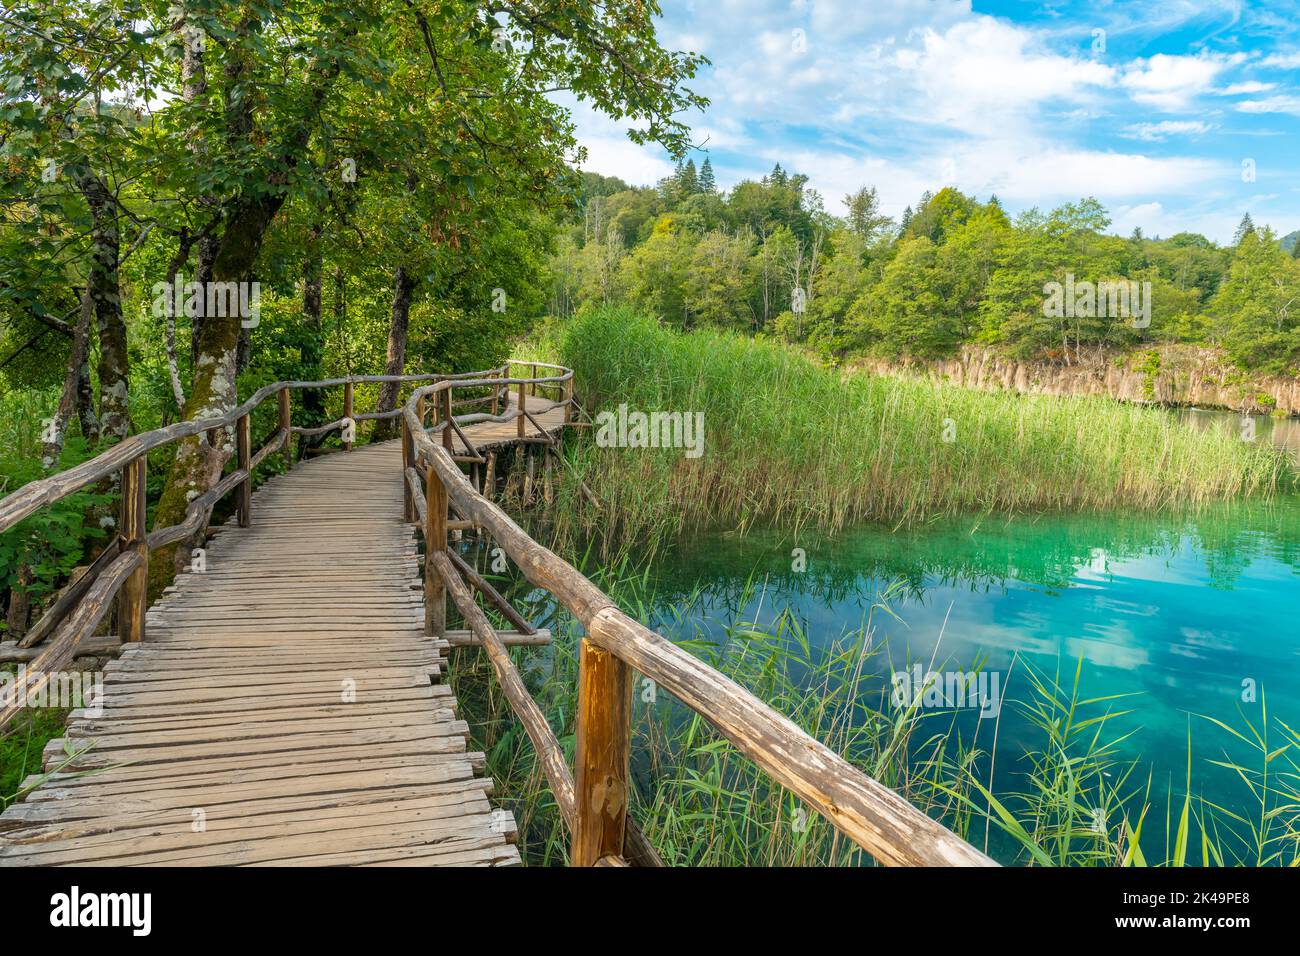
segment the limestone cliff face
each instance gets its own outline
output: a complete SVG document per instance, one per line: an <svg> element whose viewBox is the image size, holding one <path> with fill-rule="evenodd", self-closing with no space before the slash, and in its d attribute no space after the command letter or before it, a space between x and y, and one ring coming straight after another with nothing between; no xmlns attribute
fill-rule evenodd
<svg viewBox="0 0 1300 956"><path fill-rule="evenodd" d="M1293 415L1300 414L1300 378L1252 376L1233 366L1220 350L1182 345L1166 345L1125 353L1110 352L1092 353L1077 363L1015 360L987 347L968 346L951 359L920 363L898 363L874 359L855 359L850 366L877 372L907 372L979 389L1003 389L1059 395L1100 395L1134 402L1221 408L1240 411L1263 412L1279 409Z"/></svg>

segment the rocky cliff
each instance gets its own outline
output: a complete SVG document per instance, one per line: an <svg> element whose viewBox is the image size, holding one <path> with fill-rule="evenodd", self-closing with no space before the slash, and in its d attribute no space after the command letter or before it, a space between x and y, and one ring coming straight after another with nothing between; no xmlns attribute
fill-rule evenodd
<svg viewBox="0 0 1300 956"><path fill-rule="evenodd" d="M1168 345L1128 352L1098 352L1075 362L1024 361L1011 358L991 348L965 347L958 357L925 363L897 363L873 359L857 359L851 366L877 372L909 372L974 388L1003 389L1059 395L1102 395L1128 401L1260 412L1281 410L1293 415L1300 414L1300 378L1254 377L1233 366L1220 350L1182 345Z"/></svg>

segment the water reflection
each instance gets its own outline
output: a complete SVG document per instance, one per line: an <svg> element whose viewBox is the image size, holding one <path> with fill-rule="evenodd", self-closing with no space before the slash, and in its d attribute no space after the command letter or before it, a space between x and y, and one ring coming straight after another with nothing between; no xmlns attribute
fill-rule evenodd
<svg viewBox="0 0 1300 956"><path fill-rule="evenodd" d="M876 664L881 672L932 659L951 667L1011 670L1013 658L1070 680L1080 659L1084 696L1138 695L1116 707L1133 710L1116 729L1136 731L1123 752L1148 764L1158 781L1180 780L1186 769L1188 730L1192 730L1195 773L1207 795L1232 808L1246 798L1238 779L1209 761L1246 755L1228 733L1189 715L1210 715L1240 728L1242 716L1261 721L1263 696L1243 701L1243 688L1257 687L1267 694L1268 713L1300 727L1300 499L1288 497L1276 503L1221 507L1193 516L1113 515L951 520L902 533L867 527L829 539L762 534L698 538L657 565L658 627L684 635L699 628L722 640L727 626L739 620L768 625L780 610L790 608L814 640L827 641L863 625L872 606L897 581L904 587L890 596L891 615L876 614L872 623L883 651ZM1004 709L1000 750L1042 745L1038 733ZM1023 678L1011 680L1006 695L1013 700L1028 692ZM792 548L806 551L807 570L793 571Z"/></svg>

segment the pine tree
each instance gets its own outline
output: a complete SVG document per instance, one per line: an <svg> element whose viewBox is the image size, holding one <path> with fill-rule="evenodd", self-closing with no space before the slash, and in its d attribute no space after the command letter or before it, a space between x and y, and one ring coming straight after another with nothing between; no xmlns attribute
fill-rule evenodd
<svg viewBox="0 0 1300 956"><path fill-rule="evenodd" d="M683 197L691 195L699 191L699 179L696 167L693 158L688 160L680 175L680 186Z"/></svg>
<svg viewBox="0 0 1300 956"><path fill-rule="evenodd" d="M711 165L710 159L706 157L700 169L699 182L699 191L709 194L716 192L716 183L713 169Z"/></svg>
<svg viewBox="0 0 1300 956"><path fill-rule="evenodd" d="M1254 233L1255 229L1252 218L1248 211L1243 217L1237 229L1234 239L1234 245L1239 245L1246 236Z"/></svg>

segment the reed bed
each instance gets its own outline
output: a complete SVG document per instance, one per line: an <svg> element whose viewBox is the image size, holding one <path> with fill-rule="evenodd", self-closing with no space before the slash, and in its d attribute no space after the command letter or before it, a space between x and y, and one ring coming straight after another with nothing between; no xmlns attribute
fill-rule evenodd
<svg viewBox="0 0 1300 956"><path fill-rule="evenodd" d="M623 607L744 686L867 773L1004 864L1038 866L1300 865L1300 762L1295 731L1267 714L1259 721L1191 717L1186 778L1155 788L1150 768L1122 757L1120 745L1136 732L1128 715L1142 707L1140 697L1086 697L1080 683L1080 662L1061 659L1055 673L1041 673L1019 660L1008 674L1005 704L1035 729L1036 740L1026 747L1000 746L994 721L962 721L960 711L895 705L889 694L887 650L874 627L897 597L891 589L873 599L861 625L821 641L811 640L794 615L775 608L763 624L738 616L708 634L691 624L691 596L660 600L646 576L625 562L588 569L593 579ZM762 773L696 714L638 678L634 688L631 813L668 864L682 866L784 866L873 865L871 858ZM521 854L530 865L564 865L569 837L526 735L495 687L486 658L475 649L458 649L450 672L455 694L502 801L519 823ZM575 727L579 625L521 578L491 574L485 554L468 555L525 614L553 629L550 647L512 651L526 682L572 762ZM1205 798L1198 778L1205 762L1191 760L1190 738L1197 733L1240 744L1244 760L1228 765L1241 779L1241 792L1228 808ZM769 606L763 580L751 578L736 606Z"/></svg>
<svg viewBox="0 0 1300 956"><path fill-rule="evenodd" d="M919 379L857 373L842 375L785 346L716 331L674 332L626 310L591 310L550 331L536 349L575 369L579 393L591 414L617 409L705 414L703 455L689 459L680 448L602 447L587 441L571 452L560 493L576 499L576 479L584 481L603 508L559 507L557 532L575 541L598 533L609 545L646 544L701 527L745 529L758 524L833 532L859 521L876 520L902 526L937 516L966 512L1020 512L1195 508L1232 498L1272 495L1293 480L1286 456L1263 441L1249 443L1222 429L1196 430L1160 410L1110 400L982 392Z"/></svg>

